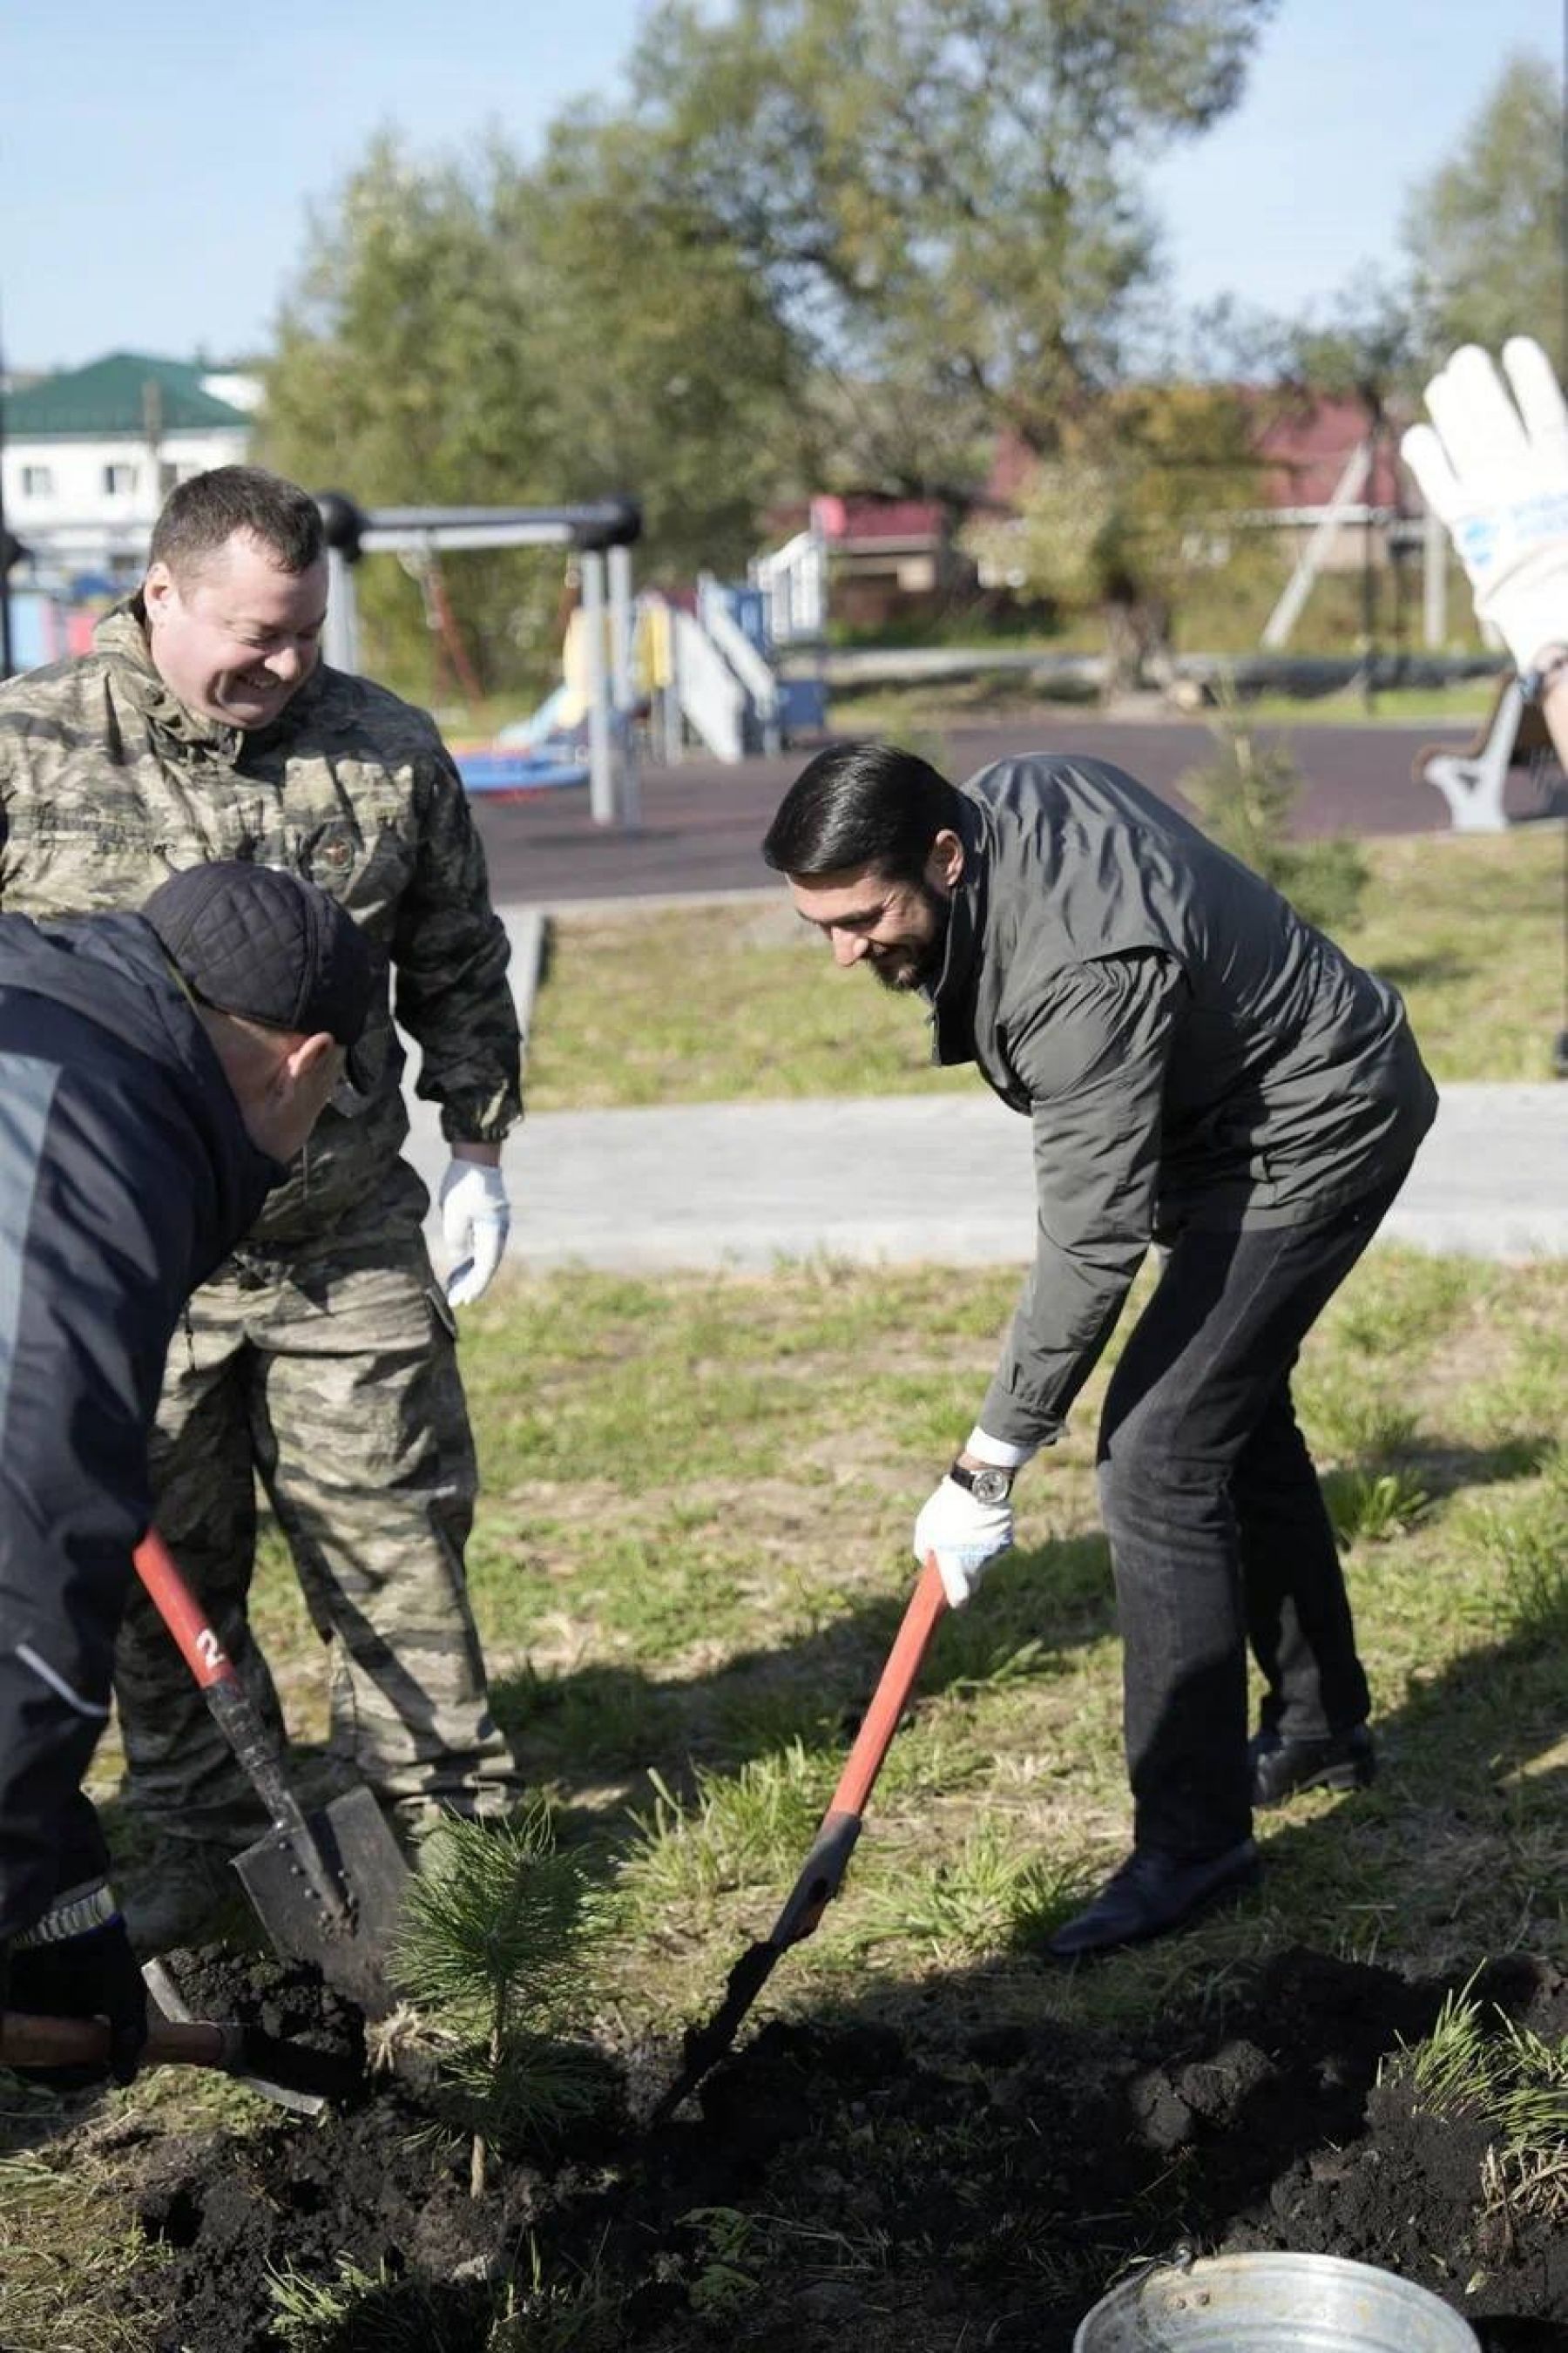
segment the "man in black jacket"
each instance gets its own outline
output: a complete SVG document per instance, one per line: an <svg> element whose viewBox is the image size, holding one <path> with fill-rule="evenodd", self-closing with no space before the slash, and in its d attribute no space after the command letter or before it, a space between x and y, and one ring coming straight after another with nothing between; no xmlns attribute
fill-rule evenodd
<svg viewBox="0 0 1568 2353"><path fill-rule="evenodd" d="M1289 1392L1300 1341L1371 1239L1435 1113L1436 1098L1395 990L1355 965L1268 886L1131 778L1097 759L1002 760L958 789L911 754L869 744L825 750L795 781L763 848L842 965L865 961L889 987L921 991L931 1005L935 1060L967 1062L1033 1127L1038 1211L1036 1260L976 1424L915 1523L916 1556L934 1556L955 1607L1012 1539L1011 1484L1017 1471L1055 1437L1109 1337L1152 1240L1166 1246L1160 1282L1122 1351L1101 1418L1097 1468L1124 1640L1125 1739L1135 1809L1133 1854L1051 1948L1069 1959L1166 1933L1257 1876L1250 1810L1312 1786L1352 1787L1372 1777L1369 1701L1333 1536ZM1259 1730L1247 1745L1246 1657L1248 1637L1266 1681Z"/></svg>
<svg viewBox="0 0 1568 2353"><path fill-rule="evenodd" d="M146 2031L142 1985L107 1880L108 1853L80 1783L108 1715L114 1637L132 1578L132 1552L150 1521L147 1448L168 1347L186 1299L245 1235L340 1082L366 1077L353 1057L371 997L371 960L356 927L332 900L294 872L219 862L174 874L139 913L46 923L0 916L0 1997L14 2009L108 2018L116 2079L129 2081Z"/></svg>

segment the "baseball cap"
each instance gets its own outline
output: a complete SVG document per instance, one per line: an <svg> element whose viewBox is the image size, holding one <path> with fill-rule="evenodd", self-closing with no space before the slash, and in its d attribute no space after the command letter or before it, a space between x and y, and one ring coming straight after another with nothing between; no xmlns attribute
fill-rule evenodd
<svg viewBox="0 0 1568 2353"><path fill-rule="evenodd" d="M347 1075L356 1089L367 1089L375 1076L360 1042L373 992L372 960L361 931L335 901L297 872L240 861L216 861L177 872L153 892L140 910L194 994L212 1008L303 1036L327 1032L347 1050Z"/></svg>

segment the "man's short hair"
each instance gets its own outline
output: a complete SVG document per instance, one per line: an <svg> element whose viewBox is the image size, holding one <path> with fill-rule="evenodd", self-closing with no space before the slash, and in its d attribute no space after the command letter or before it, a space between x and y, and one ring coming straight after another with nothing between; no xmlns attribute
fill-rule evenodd
<svg viewBox="0 0 1568 2353"><path fill-rule="evenodd" d="M894 881L911 882L921 877L936 835L944 828L957 829L960 798L953 786L919 755L889 744L843 742L829 745L814 758L785 795L764 839L762 851L769 867L793 876L812 877L868 867Z"/></svg>
<svg viewBox="0 0 1568 2353"><path fill-rule="evenodd" d="M178 581L202 568L237 532L248 534L264 547L279 570L297 576L319 561L326 547L321 519L314 500L296 484L258 467L230 465L205 470L177 485L165 502L152 535L149 562L163 564Z"/></svg>

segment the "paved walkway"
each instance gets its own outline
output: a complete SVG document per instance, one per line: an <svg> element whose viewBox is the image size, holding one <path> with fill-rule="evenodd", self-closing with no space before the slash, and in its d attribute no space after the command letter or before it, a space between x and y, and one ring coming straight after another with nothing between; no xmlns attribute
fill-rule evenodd
<svg viewBox="0 0 1568 2353"><path fill-rule="evenodd" d="M973 1092L530 1114L505 1149L516 1214L509 1262L537 1268L576 1264L605 1270L763 1269L780 1260L823 1254L856 1261L1023 1262L1033 1250L1034 1210L1029 1129L976 1080ZM1568 1255L1568 1083L1450 1085L1410 1180L1383 1230L1389 1237L1433 1250L1515 1260ZM433 1110L411 1098L411 1156L433 1192L448 1159ZM532 968L534 913L515 907L506 913L519 979ZM432 1249L444 1265L437 1224L430 1219Z"/></svg>

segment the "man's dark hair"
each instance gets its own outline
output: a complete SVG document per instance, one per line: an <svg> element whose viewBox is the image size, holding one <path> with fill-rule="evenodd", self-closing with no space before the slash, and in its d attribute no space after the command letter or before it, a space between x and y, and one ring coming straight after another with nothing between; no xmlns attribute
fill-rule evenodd
<svg viewBox="0 0 1568 2353"><path fill-rule="evenodd" d="M201 568L237 532L249 534L264 547L278 568L289 575L302 574L321 558L325 545L321 519L314 501L296 485L261 468L234 465L208 470L179 484L170 494L153 528L149 563L162 562L178 580Z"/></svg>
<svg viewBox="0 0 1568 2353"><path fill-rule="evenodd" d="M918 755L888 744L843 742L829 745L813 759L786 794L763 840L763 857L770 867L787 874L808 878L869 866L894 881L911 882L921 878L935 836L944 828L958 830L960 801L956 788Z"/></svg>

